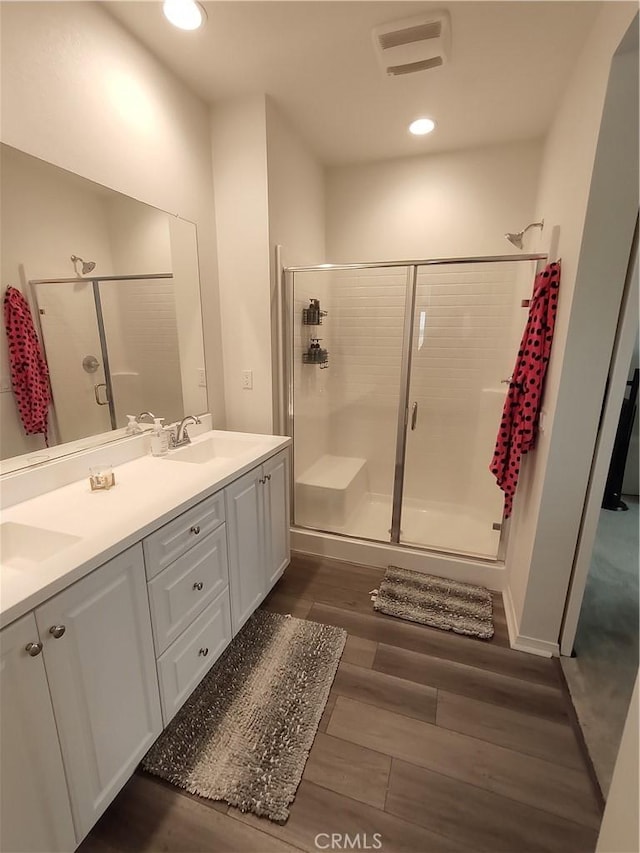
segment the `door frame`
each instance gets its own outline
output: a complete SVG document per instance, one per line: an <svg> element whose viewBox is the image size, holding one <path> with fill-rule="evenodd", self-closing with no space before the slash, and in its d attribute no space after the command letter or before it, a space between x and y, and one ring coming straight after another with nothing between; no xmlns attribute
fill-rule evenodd
<svg viewBox="0 0 640 853"><path fill-rule="evenodd" d="M615 342L609 372L592 466L588 484L560 635L560 654L566 656L572 654L598 527L602 501L612 453L638 327L639 296L638 287L638 218L636 225L629 259Z"/></svg>

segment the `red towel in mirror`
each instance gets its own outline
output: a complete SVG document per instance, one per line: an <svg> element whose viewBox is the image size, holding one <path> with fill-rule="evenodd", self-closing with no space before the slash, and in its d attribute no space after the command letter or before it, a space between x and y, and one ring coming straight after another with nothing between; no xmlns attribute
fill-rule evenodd
<svg viewBox="0 0 640 853"><path fill-rule="evenodd" d="M543 384L550 355L556 318L561 267L559 261L550 264L536 276L528 317L506 398L490 470L495 476L499 487L505 493L504 518L510 517L520 470L521 456L534 447L538 428Z"/></svg>
<svg viewBox="0 0 640 853"><path fill-rule="evenodd" d="M7 287L4 299L4 318L8 344L12 386L20 419L27 435L42 433L48 447L48 408L51 401L51 395L48 369L34 325L29 305L20 291L12 287Z"/></svg>

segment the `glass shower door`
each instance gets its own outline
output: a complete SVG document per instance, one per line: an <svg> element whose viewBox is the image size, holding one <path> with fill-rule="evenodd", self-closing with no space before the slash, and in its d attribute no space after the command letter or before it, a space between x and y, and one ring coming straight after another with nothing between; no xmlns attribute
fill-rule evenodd
<svg viewBox="0 0 640 853"><path fill-rule="evenodd" d="M504 499L489 468L508 381L526 314L521 305L522 283L528 296L533 274L531 265L504 262L424 266L417 269L415 308L413 316L406 436L406 448L399 541L404 544L493 559L497 558Z"/></svg>
<svg viewBox="0 0 640 853"><path fill-rule="evenodd" d="M291 380L294 447L294 520L299 526L371 540L390 542L398 412L400 401L403 335L408 268L365 267L361 268L295 271L289 293L289 321L291 325Z"/></svg>
<svg viewBox="0 0 640 853"><path fill-rule="evenodd" d="M58 433L58 442L67 442L108 431L112 428L108 399L106 374L96 314L92 282L84 280L70 283L40 284L34 286L38 312L47 362L49 367L55 422Z"/></svg>

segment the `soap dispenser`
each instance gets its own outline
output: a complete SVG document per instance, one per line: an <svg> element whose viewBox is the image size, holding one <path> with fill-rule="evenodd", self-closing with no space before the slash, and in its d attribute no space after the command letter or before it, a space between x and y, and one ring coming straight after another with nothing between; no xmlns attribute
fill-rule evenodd
<svg viewBox="0 0 640 853"><path fill-rule="evenodd" d="M167 455L169 443L168 432L163 428L162 423L165 418L154 418L154 425L151 437L151 452L153 456L162 456Z"/></svg>
<svg viewBox="0 0 640 853"><path fill-rule="evenodd" d="M141 433L142 429L135 415L126 415L128 421L126 426L125 431L127 435L133 435Z"/></svg>

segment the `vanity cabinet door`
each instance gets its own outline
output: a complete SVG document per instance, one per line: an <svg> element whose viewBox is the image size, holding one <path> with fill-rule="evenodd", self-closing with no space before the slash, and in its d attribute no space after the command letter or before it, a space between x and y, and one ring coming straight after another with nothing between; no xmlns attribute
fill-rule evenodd
<svg viewBox="0 0 640 853"><path fill-rule="evenodd" d="M140 760L162 730L161 714L144 565L141 545L136 545L114 558L37 609L36 616L69 788L73 817L79 841L84 837L127 780Z"/></svg>
<svg viewBox="0 0 640 853"><path fill-rule="evenodd" d="M289 456L287 450L264 462L263 469L265 484L264 490L265 512L265 564L267 591L271 589L282 574L290 561Z"/></svg>
<svg viewBox="0 0 640 853"><path fill-rule="evenodd" d="M237 633L262 600L266 591L264 564L264 507L262 473L262 467L260 466L240 478L225 489L225 495L227 526L227 538L233 634Z"/></svg>
<svg viewBox="0 0 640 853"><path fill-rule="evenodd" d="M42 654L38 650L39 637L34 614L29 614L0 631L0 746L1 792L0 851L26 851L70 851L77 847L60 749ZM30 643L32 654L25 649Z"/></svg>

